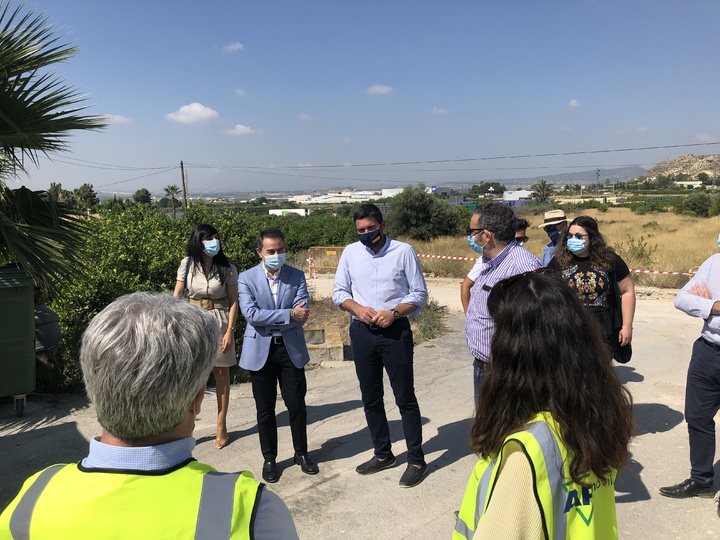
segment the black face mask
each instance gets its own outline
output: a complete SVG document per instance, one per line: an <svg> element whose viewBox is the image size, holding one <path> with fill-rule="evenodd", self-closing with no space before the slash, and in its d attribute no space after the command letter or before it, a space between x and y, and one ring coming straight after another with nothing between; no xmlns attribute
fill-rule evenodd
<svg viewBox="0 0 720 540"><path fill-rule="evenodd" d="M382 233L379 227L377 230L358 235L360 242L368 248L373 249L378 242L382 239Z"/></svg>

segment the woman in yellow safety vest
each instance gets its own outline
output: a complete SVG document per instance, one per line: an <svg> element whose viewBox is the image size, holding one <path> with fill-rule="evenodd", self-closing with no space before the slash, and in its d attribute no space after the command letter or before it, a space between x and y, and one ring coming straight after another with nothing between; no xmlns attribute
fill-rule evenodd
<svg viewBox="0 0 720 540"><path fill-rule="evenodd" d="M599 325L568 286L544 268L503 280L494 286L489 296L488 308L496 326L491 345L491 362L481 389L471 430L471 449L481 457L471 475L462 503L454 533L453 539L612 539L618 537L613 486L617 471L627 460L629 442L633 434L632 399L613 370L611 357Z"/></svg>

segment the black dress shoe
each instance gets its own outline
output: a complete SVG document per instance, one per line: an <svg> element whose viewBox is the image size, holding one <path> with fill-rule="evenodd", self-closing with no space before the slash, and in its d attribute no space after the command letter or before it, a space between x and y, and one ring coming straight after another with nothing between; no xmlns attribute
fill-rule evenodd
<svg viewBox="0 0 720 540"><path fill-rule="evenodd" d="M713 485L705 486L691 479L688 479L683 482L676 485L665 487L661 487L659 491L661 495L673 498L689 498L693 497L712 498L714 494Z"/></svg>
<svg viewBox="0 0 720 540"><path fill-rule="evenodd" d="M274 460L266 460L263 465L262 472L262 478L268 483L276 483L279 479L279 475L276 463Z"/></svg>
<svg viewBox="0 0 720 540"><path fill-rule="evenodd" d="M365 475L374 474L378 472L391 467L395 465L396 461L395 457L391 454L388 458L381 460L374 456L368 461L356 467L356 472L361 475Z"/></svg>
<svg viewBox="0 0 720 540"><path fill-rule="evenodd" d="M294 458L294 463L300 465L302 472L309 475L314 475L319 473L319 468L313 461L307 453L297 453L296 451Z"/></svg>

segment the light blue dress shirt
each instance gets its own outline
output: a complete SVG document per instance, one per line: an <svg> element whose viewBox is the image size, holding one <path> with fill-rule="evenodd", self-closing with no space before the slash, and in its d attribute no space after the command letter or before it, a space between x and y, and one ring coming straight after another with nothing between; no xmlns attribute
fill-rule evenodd
<svg viewBox="0 0 720 540"><path fill-rule="evenodd" d="M344 302L351 299L363 306L371 307L376 310L392 310L402 303L419 306L412 315L419 315L428 298L427 288L419 261L411 245L385 237L385 245L376 253L359 242L348 245L343 251L337 269L333 293L333 302L339 306Z"/></svg>
<svg viewBox="0 0 720 540"><path fill-rule="evenodd" d="M105 444L97 438L91 439L88 456L82 460L81 465L86 468L148 471L170 469L192 458L192 451L197 443L191 436L164 444L144 447L123 447ZM267 489L263 489L258 506L254 526L254 538L278 540L299 538L290 511L280 497Z"/></svg>
<svg viewBox="0 0 720 540"><path fill-rule="evenodd" d="M709 342L720 345L720 316L710 314L715 302L720 300L720 253L711 256L702 264L695 275L681 289L676 296L674 304L676 308L694 317L702 318L704 322L701 336ZM693 285L707 285L712 299L707 299L693 294L689 291Z"/></svg>

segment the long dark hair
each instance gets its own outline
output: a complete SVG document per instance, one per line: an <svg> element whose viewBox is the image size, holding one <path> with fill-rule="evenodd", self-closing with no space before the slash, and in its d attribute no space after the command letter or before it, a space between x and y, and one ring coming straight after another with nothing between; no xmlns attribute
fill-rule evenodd
<svg viewBox="0 0 720 540"><path fill-rule="evenodd" d="M599 230L596 220L589 216L578 216L569 223L567 231L574 225L581 227L585 230L589 238L589 256L590 262L593 266L604 269L609 272L613 269L614 263L614 250L608 245ZM573 264L573 255L567 247L567 232L562 238L562 240L555 253L555 258L562 268L567 268Z"/></svg>
<svg viewBox="0 0 720 540"><path fill-rule="evenodd" d="M198 224L193 230L188 241L187 248L187 254L191 259L195 271L205 272L202 263L204 254L203 247L203 241L208 239L215 235L219 237L219 233L212 225L204 224ZM213 265L217 267L221 283L225 285L230 269L230 262L223 252L221 242L219 251L213 258Z"/></svg>
<svg viewBox="0 0 720 540"><path fill-rule="evenodd" d="M539 412L548 411L559 425L560 435L571 460L569 468L573 481L580 483L583 475L591 471L601 478L624 465L628 456L628 444L633 434L632 397L622 385L612 367L612 360L599 325L570 288L556 276L548 273L527 273L501 281L493 287L488 299L488 307L495 324L495 330L491 343L491 360L483 383L471 432L471 449L483 457L496 457L506 437L515 432L523 430L531 418Z"/></svg>

